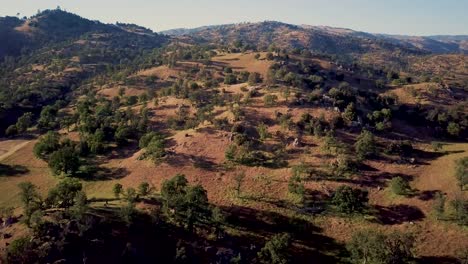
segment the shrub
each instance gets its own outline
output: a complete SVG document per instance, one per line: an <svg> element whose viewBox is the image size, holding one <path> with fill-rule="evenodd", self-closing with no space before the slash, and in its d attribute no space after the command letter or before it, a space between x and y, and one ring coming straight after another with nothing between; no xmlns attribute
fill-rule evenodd
<svg viewBox="0 0 468 264"><path fill-rule="evenodd" d="M143 182L139 185L138 190L140 195L143 196L147 196L150 192L150 187L149 183L145 182Z"/></svg>
<svg viewBox="0 0 468 264"><path fill-rule="evenodd" d="M367 207L368 199L368 195L367 191L365 191L358 189L354 189L348 186L340 186L333 195L332 200L332 204L334 204L339 212L345 213L349 213L362 212Z"/></svg>
<svg viewBox="0 0 468 264"><path fill-rule="evenodd" d="M57 184L54 188L49 191L46 201L46 204L51 207L60 208L68 208L74 205L76 196L82 189L82 185L78 179L72 178L66 178Z"/></svg>
<svg viewBox="0 0 468 264"><path fill-rule="evenodd" d="M461 159L460 159L455 162L455 176L457 180L458 185L462 191L464 188L464 186L468 184L468 157L466 157Z"/></svg>
<svg viewBox="0 0 468 264"><path fill-rule="evenodd" d="M117 183L113 186L113 193L116 198L119 199L121 194L122 194L123 188L123 186L121 184Z"/></svg>
<svg viewBox="0 0 468 264"><path fill-rule="evenodd" d="M78 172L80 165L80 160L78 155L73 148L69 147L64 147L52 153L48 163L49 167L55 175L63 174L67 176L74 176Z"/></svg>
<svg viewBox="0 0 468 264"><path fill-rule="evenodd" d="M352 236L351 241L347 244L347 248L350 253L350 259L352 263L399 264L410 263L413 258L414 238L410 235L398 232L394 232L389 235L383 234L376 230L366 230L357 232Z"/></svg>
<svg viewBox="0 0 468 264"><path fill-rule="evenodd" d="M411 192L411 188L408 182L408 181L403 178L398 176L398 177L393 177L390 183L390 187L393 192L398 195L407 195Z"/></svg>
<svg viewBox="0 0 468 264"><path fill-rule="evenodd" d="M257 128L257 132L259 133L260 139L261 140L265 140L271 137L271 135L268 131L268 126L263 123L260 123Z"/></svg>
<svg viewBox="0 0 468 264"><path fill-rule="evenodd" d="M6 129L5 134L6 136L10 137L14 136L18 134L18 130L16 125L11 125Z"/></svg>
<svg viewBox="0 0 468 264"><path fill-rule="evenodd" d="M41 137L37 143L35 145L33 150L34 154L37 158L45 159L48 155L55 151L59 149L60 145L59 141L60 137L58 133L56 132L51 131L47 132L45 136Z"/></svg>
<svg viewBox="0 0 468 264"><path fill-rule="evenodd" d="M237 77L233 74L227 74L224 79L224 84L230 85L238 83L237 82Z"/></svg>
<svg viewBox="0 0 468 264"><path fill-rule="evenodd" d="M260 74L256 72L252 72L249 74L248 81L249 85L254 85L260 83L262 81L261 78Z"/></svg>
<svg viewBox="0 0 468 264"><path fill-rule="evenodd" d="M290 262L290 257L288 251L291 245L291 235L284 233L282 234L277 234L267 241L264 247L260 251L257 255L260 263L271 264L285 264Z"/></svg>
<svg viewBox="0 0 468 264"><path fill-rule="evenodd" d="M276 105L277 103L278 97L276 95L268 94L266 96L265 94L263 101L264 99L264 105L267 107L271 107Z"/></svg>
<svg viewBox="0 0 468 264"><path fill-rule="evenodd" d="M358 137L356 142L354 146L355 146L355 150L357 155L360 159L364 159L372 155L376 154L376 144L374 136L371 132L365 130L361 132L361 133Z"/></svg>

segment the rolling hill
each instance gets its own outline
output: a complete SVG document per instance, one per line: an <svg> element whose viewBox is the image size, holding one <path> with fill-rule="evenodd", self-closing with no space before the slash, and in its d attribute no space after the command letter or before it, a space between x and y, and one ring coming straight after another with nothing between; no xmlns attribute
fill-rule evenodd
<svg viewBox="0 0 468 264"><path fill-rule="evenodd" d="M331 53L345 53L354 52L359 53L368 52L376 50L400 50L411 54L430 53L468 53L468 36L430 36L424 37L397 35L374 34L342 28L337 28L325 26L295 25L272 21L253 23L231 24L207 26L191 29L176 29L164 31L160 33L175 36L179 36L186 35L218 43L226 43L238 40L262 45L268 45L273 42L281 47L288 48L307 48L315 51Z"/></svg>

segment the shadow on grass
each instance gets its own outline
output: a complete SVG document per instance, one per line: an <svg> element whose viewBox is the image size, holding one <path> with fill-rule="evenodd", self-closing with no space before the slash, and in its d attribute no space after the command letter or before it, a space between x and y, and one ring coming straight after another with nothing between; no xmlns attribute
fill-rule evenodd
<svg viewBox="0 0 468 264"><path fill-rule="evenodd" d="M295 217L291 217L273 212L262 211L246 207L239 206L223 207L225 211L229 212L228 223L237 229L265 237L266 241L257 241L247 237L243 238L239 237L241 244L247 245L252 243L257 244L261 244L256 247L258 251L271 236L281 233L289 233L293 239L293 244L290 251L292 256L291 263L311 263L311 261L318 263L337 263L344 256L345 252L344 246L338 243L332 238L319 234L322 230L308 221Z"/></svg>
<svg viewBox="0 0 468 264"><path fill-rule="evenodd" d="M462 263L464 262L460 262L460 260L454 257L450 256L421 256L423 257L419 257L416 261L416 263L423 264L447 264Z"/></svg>
<svg viewBox="0 0 468 264"><path fill-rule="evenodd" d="M29 172L29 170L27 167L20 165L8 165L0 164L0 177L5 176L16 176L25 174Z"/></svg>
<svg viewBox="0 0 468 264"><path fill-rule="evenodd" d="M392 225L401 224L407 222L412 222L416 221L421 220L425 217L424 213L418 208L414 206L399 204L401 205L394 205L386 207L382 206L375 206L374 209L376 210L375 215L378 222L385 225Z"/></svg>

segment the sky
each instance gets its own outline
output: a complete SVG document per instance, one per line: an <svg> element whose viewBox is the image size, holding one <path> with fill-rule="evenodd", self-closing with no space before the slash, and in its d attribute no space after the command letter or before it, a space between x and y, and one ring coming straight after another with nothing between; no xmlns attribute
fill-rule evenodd
<svg viewBox="0 0 468 264"><path fill-rule="evenodd" d="M349 28L354 30L376 33L415 35L468 35L468 0L232 0L228 1L212 0L101 0L0 0L0 16L15 16L19 12L21 17L35 15L38 10L53 9L59 6L63 9L89 19L110 23L121 22L137 24L158 31L176 28L190 28L209 25L272 20L295 24L320 25Z"/></svg>

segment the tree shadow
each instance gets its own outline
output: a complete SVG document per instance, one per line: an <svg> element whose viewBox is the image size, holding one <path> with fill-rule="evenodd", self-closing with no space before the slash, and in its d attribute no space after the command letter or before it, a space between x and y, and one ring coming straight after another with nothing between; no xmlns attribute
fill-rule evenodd
<svg viewBox="0 0 468 264"><path fill-rule="evenodd" d="M425 217L424 213L418 208L414 206L399 204L401 205L394 205L386 207L377 205L373 208L376 210L376 217L378 222L385 225L390 225L401 224L407 222L412 222L416 221L421 220Z"/></svg>
<svg viewBox="0 0 468 264"><path fill-rule="evenodd" d="M454 257L450 256L423 256L416 259L416 263L425 264L449 264L460 263L460 260Z"/></svg>
<svg viewBox="0 0 468 264"><path fill-rule="evenodd" d="M29 172L30 170L26 167L22 165L10 165L0 164L0 177L5 176L16 176L25 174Z"/></svg>
<svg viewBox="0 0 468 264"><path fill-rule="evenodd" d="M428 201L434 199L435 195L441 191L438 190L425 190L427 191L423 191L416 194L417 198L423 201Z"/></svg>
<svg viewBox="0 0 468 264"><path fill-rule="evenodd" d="M287 233L291 235L293 239L293 244L291 250L293 252L291 263L310 263L311 259L318 263L335 263L339 262L339 258L345 254L345 250L343 246L331 238L317 233L322 232L321 228L315 226L310 222L300 218L290 217L274 212L261 211L243 206L230 206L222 209L229 212L228 223L234 227L245 232L263 236L267 239L275 234L283 233ZM243 241L249 238L239 238L241 243L250 244L251 240ZM266 241L257 246L257 253Z"/></svg>
<svg viewBox="0 0 468 264"><path fill-rule="evenodd" d="M165 161L168 164L175 167L181 167L186 166L191 164L192 165L197 168L201 168L210 171L218 171L222 168L219 165L208 158L207 157L191 155L187 154L179 153L172 153L168 155L167 154Z"/></svg>
<svg viewBox="0 0 468 264"><path fill-rule="evenodd" d="M90 181L100 181L111 180L120 179L125 177L129 175L131 173L125 168L113 168L97 167L90 177L81 177L84 179Z"/></svg>

